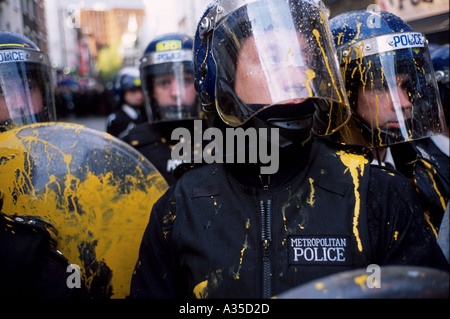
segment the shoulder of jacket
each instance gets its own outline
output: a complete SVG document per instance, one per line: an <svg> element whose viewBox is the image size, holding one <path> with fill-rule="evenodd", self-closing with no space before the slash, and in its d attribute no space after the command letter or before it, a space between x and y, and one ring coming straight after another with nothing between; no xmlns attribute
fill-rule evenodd
<svg viewBox="0 0 450 319"><path fill-rule="evenodd" d="M57 239L57 234L58 232L54 225L49 221L45 219L38 216L26 215L10 215L0 212L0 221L6 225L10 228L18 228L18 227L31 230L40 234L45 237L49 240L53 247L56 247Z"/></svg>
<svg viewBox="0 0 450 319"><path fill-rule="evenodd" d="M338 142L331 138L327 137L315 137L312 142L317 146L315 147L321 148L321 152L324 149L331 154L336 155L342 159L340 160L354 160L359 161L368 165L373 161L373 154L370 148L366 146L362 145L354 144L345 144Z"/></svg>
<svg viewBox="0 0 450 319"><path fill-rule="evenodd" d="M154 142L161 141L162 137L161 133L155 128L155 126L150 123L140 123L128 132L122 139L130 144L135 147L140 147Z"/></svg>
<svg viewBox="0 0 450 319"><path fill-rule="evenodd" d="M364 145L358 144L347 144L339 142L331 138L327 137L320 137L322 138L317 138L321 141L331 147L335 149L342 150L349 153L357 155L361 155L365 157L371 161L373 160L373 154L372 150L368 147Z"/></svg>
<svg viewBox="0 0 450 319"><path fill-rule="evenodd" d="M370 168L372 172L372 174L370 174L376 178L376 176L380 176L380 178L387 178L391 177L399 179L400 178L409 183L409 179L404 175L400 172L394 168L379 165L375 164L370 164Z"/></svg>
<svg viewBox="0 0 450 319"><path fill-rule="evenodd" d="M216 163L209 164L203 163L189 163L185 162L178 165L173 172L174 176L177 180L182 178L185 179L190 179L194 177L198 177L205 176L211 174L211 171L214 171L214 167L218 166L217 165Z"/></svg>

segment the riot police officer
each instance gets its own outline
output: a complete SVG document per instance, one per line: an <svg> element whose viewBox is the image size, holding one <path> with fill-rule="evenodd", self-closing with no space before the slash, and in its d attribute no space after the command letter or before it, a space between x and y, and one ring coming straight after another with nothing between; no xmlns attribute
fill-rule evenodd
<svg viewBox="0 0 450 319"><path fill-rule="evenodd" d="M199 120L201 116L200 102L194 87L194 76L192 63L192 38L185 34L177 33L169 33L158 36L149 43L140 62L140 72L147 112L148 122L138 126L122 139L134 147L153 163L169 184L173 184L175 180L173 173L175 169L181 162L177 159L172 158L171 151L177 140L172 140L172 132L177 128L183 127L192 132L191 137L193 137L194 128L194 120Z"/></svg>
<svg viewBox="0 0 450 319"><path fill-rule="evenodd" d="M55 236L56 231L52 224L35 216L15 216L13 212L5 212L3 205L6 196L15 196L0 188L0 298L58 298L87 297L87 292L83 283L82 289L70 289L67 284L69 261L56 249ZM48 56L43 52L31 41L22 35L6 31L0 31L0 134L15 128L35 123L56 121L55 108L51 75L51 69Z"/></svg>
<svg viewBox="0 0 450 319"><path fill-rule="evenodd" d="M438 229L449 197L449 165L448 156L441 153L432 141L431 137L447 132L438 90L426 40L422 34L413 31L410 26L398 17L390 13L382 11L361 11L346 12L330 19L330 25L333 35L353 115L349 123L341 132L341 139L347 143L358 143L373 148L378 164L390 163L400 172L411 179L418 190L428 217L433 225Z"/></svg>
<svg viewBox="0 0 450 319"><path fill-rule="evenodd" d="M257 143L247 140L245 146L250 153L258 145L277 144L279 148L279 170L272 174L262 174L263 157L253 162L250 155L245 163L232 162L226 147L223 160L188 170L153 206L149 224L143 238L131 286L131 297L267 298L313 279L372 263L424 265L446 268L446 262L423 218L419 203L408 180L369 165L371 151L363 147L340 145L324 137L310 137L311 130L318 135L331 134L348 120L348 103L333 51L324 4L318 1L219 1L209 5L199 24L194 43L194 65L196 86L204 108L216 128L235 133L245 129L250 134L256 131ZM240 153L242 147L237 146L233 150ZM267 138L267 131L275 133Z"/></svg>
<svg viewBox="0 0 450 319"><path fill-rule="evenodd" d="M44 53L32 42L29 39L18 34L6 31L1 31L0 36L1 45L0 50L0 64L1 68L0 83L0 132L8 130L12 128L34 123L41 122L55 121L56 120L53 90L48 56Z"/></svg>
<svg viewBox="0 0 450 319"><path fill-rule="evenodd" d="M441 102L444 109L444 112L446 123L450 123L450 102L449 97L450 91L449 58L450 44L445 44L447 45L442 45L430 51L430 55L435 73L440 95ZM449 136L448 130L444 135ZM446 130L450 129L448 126Z"/></svg>
<svg viewBox="0 0 450 319"><path fill-rule="evenodd" d="M144 109L144 102L139 71L136 67L126 67L121 69L114 79L113 88L118 108L111 114L107 117L106 132L119 138L124 136L133 128L138 124L146 121L146 115Z"/></svg>

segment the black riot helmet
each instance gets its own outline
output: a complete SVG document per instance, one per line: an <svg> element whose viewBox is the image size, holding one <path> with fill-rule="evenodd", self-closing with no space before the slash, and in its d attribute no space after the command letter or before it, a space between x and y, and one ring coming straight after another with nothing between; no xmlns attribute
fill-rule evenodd
<svg viewBox="0 0 450 319"><path fill-rule="evenodd" d="M24 36L8 31L0 31L0 132L33 123L56 121L54 96L51 73L51 69L48 56L39 49L34 43Z"/></svg>
<svg viewBox="0 0 450 319"><path fill-rule="evenodd" d="M369 11L361 10L341 14L330 20L330 27L333 35L352 112L352 122L341 132L345 140L366 143L371 147L384 146L423 138L442 133L445 129L445 123L437 86L426 39L421 33L414 32L408 24L395 15L384 11Z"/></svg>
<svg viewBox="0 0 450 319"><path fill-rule="evenodd" d="M141 81L140 76L139 69L135 67L124 67L117 73L114 79L113 84L113 89L115 98L119 105L126 103L124 99L125 92L135 90L141 90ZM139 107L142 105L131 105L130 106Z"/></svg>
<svg viewBox="0 0 450 319"><path fill-rule="evenodd" d="M153 123L194 119L200 119L200 105L198 97L194 87L194 80L192 56L192 38L187 35L178 33L171 33L158 36L149 43L140 62L139 68L146 106L147 114L150 122Z"/></svg>
<svg viewBox="0 0 450 319"><path fill-rule="evenodd" d="M449 59L450 45L446 44L436 47L431 50L430 54L434 69L437 83L438 84L441 102L444 109L446 123L450 126L450 78L449 74L450 64Z"/></svg>

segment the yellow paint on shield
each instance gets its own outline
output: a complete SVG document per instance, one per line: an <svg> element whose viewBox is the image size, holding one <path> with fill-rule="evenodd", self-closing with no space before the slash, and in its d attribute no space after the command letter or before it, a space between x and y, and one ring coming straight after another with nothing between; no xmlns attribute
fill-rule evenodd
<svg viewBox="0 0 450 319"><path fill-rule="evenodd" d="M355 284L359 285L362 290L366 290L367 286L367 283L368 275L364 274L365 275L358 276L354 278L354 280Z"/></svg>
<svg viewBox="0 0 450 319"><path fill-rule="evenodd" d="M314 286L316 290L320 290L324 289L325 285L321 282L319 282L314 285Z"/></svg>
<svg viewBox="0 0 450 319"><path fill-rule="evenodd" d="M352 154L342 151L341 151L336 154L341 157L340 158L342 162L347 168L344 172L350 171L353 181L354 186L355 204L353 222L353 232L357 242L359 251L362 252L363 249L361 240L359 236L358 226L359 220L360 209L361 203L360 204L359 183L359 176L363 176L364 172L364 165L368 163L368 160L364 156L360 155Z"/></svg>
<svg viewBox="0 0 450 319"><path fill-rule="evenodd" d="M71 263L78 264L82 270L82 276L89 290L100 269L84 264L85 260L80 259L81 249L91 249L96 261L103 263L111 270L112 276L107 289L111 289L113 298L124 298L128 295L131 276L138 257L138 252L143 233L148 222L150 211L153 204L167 189L167 185L157 170L144 172L139 163L145 160L131 157L138 164L123 178L118 178L113 170L103 174L90 171L90 163L83 167L72 167L73 158L78 155L81 145L77 145L77 134L83 134L83 127L58 123L57 139L67 133L74 142L63 149L57 147L47 140L39 137L39 128L45 129L45 125L39 124L31 135L21 134L22 128L0 134L0 192L3 198L3 211L9 214L40 216L52 223L58 231L58 248ZM99 138L105 145L105 149L94 151L89 159L101 162L106 167L116 160L114 149L109 143L114 142L105 135Z"/></svg>

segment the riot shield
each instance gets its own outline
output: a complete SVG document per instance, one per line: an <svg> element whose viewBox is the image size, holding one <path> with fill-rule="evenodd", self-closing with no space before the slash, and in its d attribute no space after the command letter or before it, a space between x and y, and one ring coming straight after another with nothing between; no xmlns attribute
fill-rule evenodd
<svg viewBox="0 0 450 319"><path fill-rule="evenodd" d="M404 298L412 299L415 298L449 298L449 273L444 271L425 267L401 266L387 266L379 267L374 265L366 269L358 269L342 272L312 281L289 290L275 297L281 299L309 298L322 299L339 299Z"/></svg>
<svg viewBox="0 0 450 319"><path fill-rule="evenodd" d="M132 147L108 134L75 124L63 123L39 123L11 130L0 134L0 209L4 212L10 214L39 216L52 224L57 230L57 247L70 262L79 266L81 277L85 282L92 298L125 298L128 294L133 270L138 257L139 246L154 202L161 196L168 187L162 175L155 169L153 165Z"/></svg>

